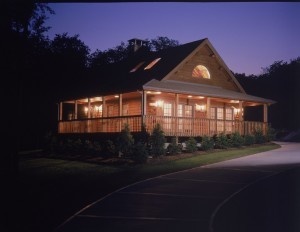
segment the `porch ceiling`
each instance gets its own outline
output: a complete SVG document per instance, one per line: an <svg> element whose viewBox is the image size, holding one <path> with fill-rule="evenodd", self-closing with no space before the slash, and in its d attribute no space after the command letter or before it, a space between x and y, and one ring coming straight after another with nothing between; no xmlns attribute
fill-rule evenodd
<svg viewBox="0 0 300 232"><path fill-rule="evenodd" d="M254 96L239 92L232 91L230 90L224 89L220 87L206 85L190 83L178 81L170 80L164 81L160 81L153 79L142 86L144 90L152 90L170 92L175 93L188 94L205 96L206 97L221 98L237 100L250 102L254 104L261 103L265 103L270 104L277 103L272 100Z"/></svg>

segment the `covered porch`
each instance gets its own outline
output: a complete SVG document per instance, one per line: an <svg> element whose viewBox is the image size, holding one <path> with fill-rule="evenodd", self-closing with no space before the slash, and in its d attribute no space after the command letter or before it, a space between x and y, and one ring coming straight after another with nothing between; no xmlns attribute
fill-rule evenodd
<svg viewBox="0 0 300 232"><path fill-rule="evenodd" d="M91 97L81 99L59 102L58 125L58 133L115 133L120 132L124 127L124 123L128 124L132 132L140 132L144 123L149 134L158 122L162 127L166 136L176 136L193 137L206 135L210 136L221 133L230 134L234 132L238 132L242 135L251 134L258 128L262 129L265 134L268 122L268 106L272 103L264 99L245 94L217 88L199 85L197 90L194 85L185 84L168 81L169 83L163 83L158 81L150 82L143 86L143 90L133 92L103 96ZM245 107L254 107L256 106L263 106L263 117L261 121L244 121L244 111Z"/></svg>

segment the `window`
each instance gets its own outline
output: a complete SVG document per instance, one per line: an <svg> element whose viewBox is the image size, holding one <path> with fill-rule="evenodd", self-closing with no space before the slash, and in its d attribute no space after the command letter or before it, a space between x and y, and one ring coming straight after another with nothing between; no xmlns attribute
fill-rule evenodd
<svg viewBox="0 0 300 232"><path fill-rule="evenodd" d="M147 70L152 68L161 58L158 58L154 60L143 69L146 70Z"/></svg>
<svg viewBox="0 0 300 232"><path fill-rule="evenodd" d="M172 116L172 104L170 103L164 103L164 116Z"/></svg>
<svg viewBox="0 0 300 232"><path fill-rule="evenodd" d="M185 105L185 117L192 117L192 106L190 105Z"/></svg>
<svg viewBox="0 0 300 232"><path fill-rule="evenodd" d="M201 65L198 65L193 69L192 76L193 77L199 78L210 79L210 74L208 70L205 66Z"/></svg>
<svg viewBox="0 0 300 232"><path fill-rule="evenodd" d="M132 73L138 70L145 62L143 62L145 61L141 62L135 66L131 71L130 69L130 73Z"/></svg>

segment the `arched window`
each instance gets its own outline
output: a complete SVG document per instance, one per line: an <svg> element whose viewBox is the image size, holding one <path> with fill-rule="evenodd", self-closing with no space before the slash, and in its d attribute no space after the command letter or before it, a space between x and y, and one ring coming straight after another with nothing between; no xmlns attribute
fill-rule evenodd
<svg viewBox="0 0 300 232"><path fill-rule="evenodd" d="M193 77L201 78L210 79L210 74L208 70L205 66L201 65L198 65L193 69L192 76Z"/></svg>

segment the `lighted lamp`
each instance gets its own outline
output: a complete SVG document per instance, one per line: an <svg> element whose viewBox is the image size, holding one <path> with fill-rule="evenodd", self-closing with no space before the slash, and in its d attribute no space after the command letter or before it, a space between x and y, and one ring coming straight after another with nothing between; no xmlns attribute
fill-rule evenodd
<svg viewBox="0 0 300 232"><path fill-rule="evenodd" d="M206 106L204 105L200 105L196 104L196 111L199 111L204 112L206 110Z"/></svg>
<svg viewBox="0 0 300 232"><path fill-rule="evenodd" d="M153 103L149 103L150 106L161 107L162 107L164 102L161 100L159 100Z"/></svg>

